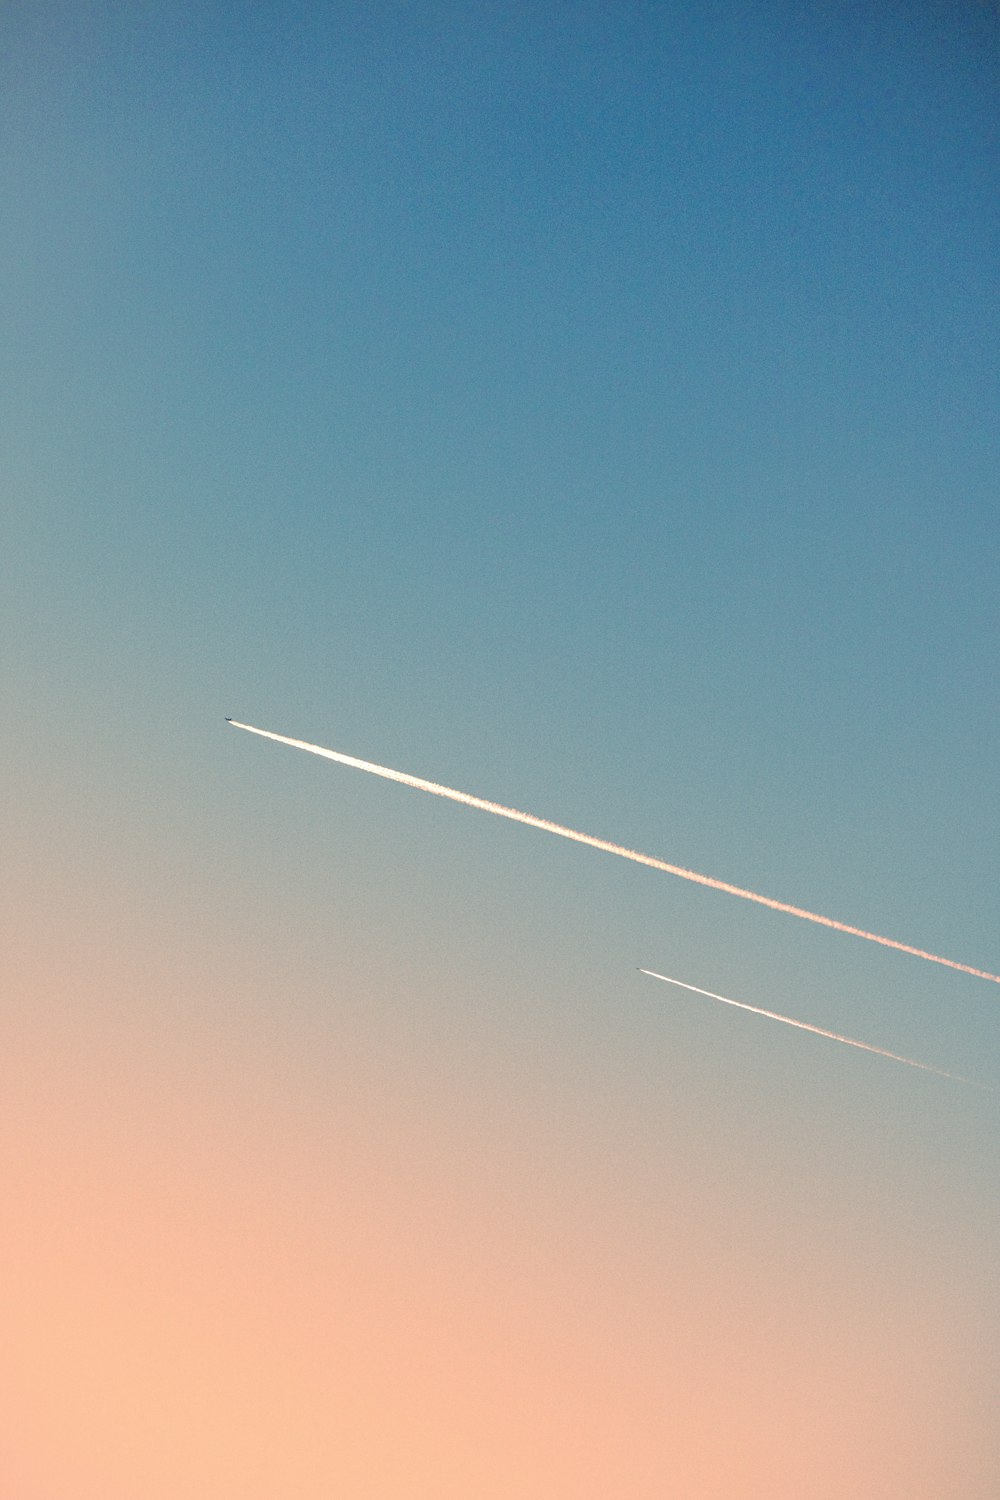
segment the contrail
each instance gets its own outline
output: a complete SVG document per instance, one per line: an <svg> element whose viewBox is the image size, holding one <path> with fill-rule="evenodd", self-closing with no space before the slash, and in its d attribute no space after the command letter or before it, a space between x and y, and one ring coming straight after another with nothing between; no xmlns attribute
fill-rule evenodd
<svg viewBox="0 0 1000 1500"><path fill-rule="evenodd" d="M653 971L639 969L640 973L717 1001L791 1026L888 1059L978 1088L987 1087L963 1077L892 1052L774 1012L720 995Z"/></svg>
<svg viewBox="0 0 1000 1500"><path fill-rule="evenodd" d="M864 930L736 886L547 820L414 776L306 742L228 719L233 726L272 740L387 779L575 841L698 884L849 935L854 936L1000 985L1000 976Z"/></svg>

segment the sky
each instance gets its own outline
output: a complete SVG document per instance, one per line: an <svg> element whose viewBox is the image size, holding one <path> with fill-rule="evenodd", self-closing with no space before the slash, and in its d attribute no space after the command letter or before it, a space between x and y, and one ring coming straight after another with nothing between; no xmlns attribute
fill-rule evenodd
<svg viewBox="0 0 1000 1500"><path fill-rule="evenodd" d="M2 422L0 840L1 1488L22 1500L536 1497L716 1500L994 1500L1000 1370L1000 995L996 986L229 729L226 715L473 793L994 973L1000 971L997 741L999 12L978 0L564 4L259 4L9 0L0 19L0 418ZM975 1090L655 982L639 966L978 1081Z"/></svg>

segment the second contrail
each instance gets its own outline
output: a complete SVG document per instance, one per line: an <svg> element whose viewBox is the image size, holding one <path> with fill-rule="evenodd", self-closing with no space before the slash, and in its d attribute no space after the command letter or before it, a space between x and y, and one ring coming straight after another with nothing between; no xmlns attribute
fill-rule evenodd
<svg viewBox="0 0 1000 1500"><path fill-rule="evenodd" d="M551 833L678 877L683 879L840 932L857 937L1000 985L1000 976L751 891L585 833L573 830L545 819L399 771L381 766L337 751L228 719L232 726L356 769Z"/></svg>
<svg viewBox="0 0 1000 1500"><path fill-rule="evenodd" d="M640 968L639 973L725 1004L793 1027L884 1058L979 1088L986 1087L961 1076L878 1047L747 1003L735 1000L653 971Z"/></svg>

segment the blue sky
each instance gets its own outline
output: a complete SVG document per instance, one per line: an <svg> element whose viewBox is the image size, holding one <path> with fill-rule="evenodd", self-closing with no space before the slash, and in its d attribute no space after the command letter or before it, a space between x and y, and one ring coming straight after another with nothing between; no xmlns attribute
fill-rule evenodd
<svg viewBox="0 0 1000 1500"><path fill-rule="evenodd" d="M727 1130L755 1137L748 1182L767 1198L772 1144L788 1152L787 1255L813 1222L805 1165L827 1154L831 1197L883 1247L897 1247L917 1208L955 1192L909 1270L922 1287L948 1258L970 1327L997 1329L980 1264L994 1235L998 1135L991 1107L944 1086L670 993L633 974L639 964L992 1082L1000 1030L994 988L432 802L225 731L226 714L482 794L995 972L997 968L997 316L998 18L989 5L348 5L12 5L3 22L2 412L7 471L0 609L4 612L14 995L42 995L53 1034L82 1026L101 1055L105 1006L176 1038L268 1036L311 1099L323 1069L349 1095L369 1067L458 1141L471 1099L492 1101L451 1186L483 1151L501 1154L530 1239L533 1151L578 1173L580 1225L602 1220L601 1164L631 1150L623 1234L655 1236L642 1195L679 1139L706 1165L705 1205L722 1201ZM985 1437L969 1419L965 1496L992 1495ZM574 1121L588 1147L576 1159L559 1121ZM106 1043L127 1074L131 1043ZM846 1316L867 1296L860 1269ZM989 1388L984 1354L969 1382ZM635 1271L655 1304L655 1272Z"/></svg>

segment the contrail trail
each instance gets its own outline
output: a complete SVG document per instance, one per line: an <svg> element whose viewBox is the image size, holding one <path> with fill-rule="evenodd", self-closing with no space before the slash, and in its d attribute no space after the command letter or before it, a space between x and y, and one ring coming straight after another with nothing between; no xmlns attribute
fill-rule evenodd
<svg viewBox="0 0 1000 1500"><path fill-rule="evenodd" d="M846 934L857 937L1000 985L1000 976L867 931L736 886L547 820L417 777L303 741L228 719L233 726L269 739L390 780L572 840L695 883Z"/></svg>
<svg viewBox="0 0 1000 1500"><path fill-rule="evenodd" d="M891 1052L886 1050L765 1009L719 995L662 974L640 968L640 973L717 1001L791 1026L888 1059L978 1088L985 1088L986 1086L936 1067Z"/></svg>

